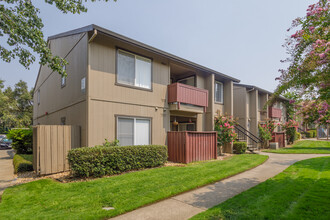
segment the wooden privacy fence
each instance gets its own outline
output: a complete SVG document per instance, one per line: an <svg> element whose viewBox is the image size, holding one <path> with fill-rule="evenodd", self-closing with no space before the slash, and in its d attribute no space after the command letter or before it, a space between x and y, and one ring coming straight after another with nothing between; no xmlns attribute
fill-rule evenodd
<svg viewBox="0 0 330 220"><path fill-rule="evenodd" d="M285 132L273 132L272 136L272 140L269 142L278 142L278 146L281 148L281 147L285 147Z"/></svg>
<svg viewBox="0 0 330 220"><path fill-rule="evenodd" d="M188 131L178 132L174 131L172 132L168 132L167 140L168 146L168 160L173 162L188 163L195 161L200 161L204 160L217 159L217 132L204 132Z"/></svg>
<svg viewBox="0 0 330 220"><path fill-rule="evenodd" d="M80 147L80 126L60 125L39 125L34 127L33 128L33 167L37 174L43 175L56 173L65 171L69 170L69 166L67 158L67 154L69 150L75 148Z"/></svg>

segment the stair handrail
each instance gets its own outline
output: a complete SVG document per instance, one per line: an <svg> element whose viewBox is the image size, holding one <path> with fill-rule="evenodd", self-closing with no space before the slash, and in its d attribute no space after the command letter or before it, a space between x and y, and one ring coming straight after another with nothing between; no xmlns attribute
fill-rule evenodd
<svg viewBox="0 0 330 220"><path fill-rule="evenodd" d="M243 130L243 134L245 131L246 133L244 134L256 143L262 143L262 140L250 132L242 126L239 124L235 125L236 128L242 132L241 130ZM256 140L253 140L254 137Z"/></svg>
<svg viewBox="0 0 330 220"><path fill-rule="evenodd" d="M241 128L235 126L235 129L242 133L244 136L250 138L250 140L251 140L255 143L261 143L260 140L261 139L256 138L255 140L255 137L251 136L250 136L245 132L243 131L245 130L241 130Z"/></svg>

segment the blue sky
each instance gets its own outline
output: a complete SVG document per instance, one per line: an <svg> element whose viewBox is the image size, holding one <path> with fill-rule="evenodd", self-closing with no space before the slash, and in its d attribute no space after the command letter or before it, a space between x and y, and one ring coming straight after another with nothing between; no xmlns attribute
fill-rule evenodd
<svg viewBox="0 0 330 220"><path fill-rule="evenodd" d="M264 0L232 0L228 1L220 0L208 0L204 1L198 0L120 0L116 2L96 2L87 4L88 12L80 15L63 14L54 7L44 3L39 0L32 1L40 8L40 15L43 20L45 37L91 24L95 24L173 54L237 78L244 84L251 84L272 91L276 88L277 83L274 79L279 75L278 70L286 66L279 61L287 57L285 49L281 46L289 33L285 31L290 25L292 20L300 16L304 16L308 5L316 2L316 0L278 0L274 1ZM12 86L21 79L28 82L29 87L33 87L38 73L39 65L37 60L28 71L16 61L7 64L0 60L0 78L5 80L5 85ZM5 42L0 40L1 45Z"/></svg>

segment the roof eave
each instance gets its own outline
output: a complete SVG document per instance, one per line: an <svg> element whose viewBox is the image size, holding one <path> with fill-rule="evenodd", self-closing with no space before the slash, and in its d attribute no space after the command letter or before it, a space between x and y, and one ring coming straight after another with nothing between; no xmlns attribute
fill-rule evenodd
<svg viewBox="0 0 330 220"><path fill-rule="evenodd" d="M240 82L240 80L222 73L211 69L201 65L195 63L166 52L145 44L141 42L135 40L116 33L96 25L92 24L87 26L55 35L49 37L48 40L50 40L62 37L78 34L85 32L93 31L95 29L99 32L108 35L113 38L117 39L149 51L165 57L171 60L187 65L199 70L210 73L218 75L224 78L225 79L238 83Z"/></svg>

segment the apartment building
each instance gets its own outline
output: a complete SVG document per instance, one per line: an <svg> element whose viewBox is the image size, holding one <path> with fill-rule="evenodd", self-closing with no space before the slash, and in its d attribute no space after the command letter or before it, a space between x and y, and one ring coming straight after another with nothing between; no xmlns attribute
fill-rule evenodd
<svg viewBox="0 0 330 220"><path fill-rule="evenodd" d="M35 86L33 120L34 125L42 124L47 125L79 125L81 129L81 146L95 146L103 143L105 139L111 140L118 139L121 145L166 144L167 131L212 131L214 127L214 115L219 114L234 115L234 84L240 81L232 77L152 47L95 25L90 25L82 28L49 37L48 44L53 54L63 57L70 63L64 67L68 74L66 78L51 70L46 66L41 66Z"/></svg>
<svg viewBox="0 0 330 220"><path fill-rule="evenodd" d="M235 83L233 88L234 100L234 117L238 118L238 122L240 126L241 126L254 135L258 137L258 124L264 124L268 118L277 122L284 122L287 120L286 115L286 108L284 102L290 101L283 97L279 97L276 101L272 106L268 106L267 103L272 93L266 90L257 87L252 85L239 84ZM277 127L277 131L279 131L280 127Z"/></svg>

